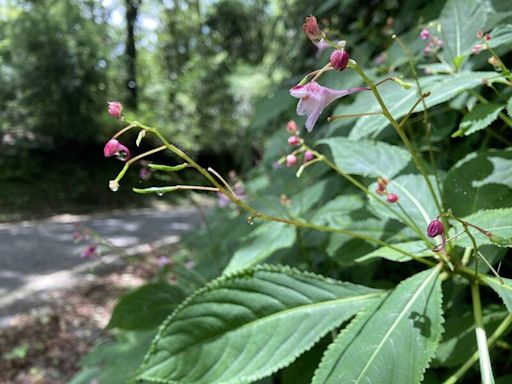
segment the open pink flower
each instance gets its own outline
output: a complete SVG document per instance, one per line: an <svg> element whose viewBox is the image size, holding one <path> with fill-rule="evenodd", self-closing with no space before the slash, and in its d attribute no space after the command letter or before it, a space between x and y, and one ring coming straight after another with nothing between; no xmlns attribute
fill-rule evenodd
<svg viewBox="0 0 512 384"><path fill-rule="evenodd" d="M320 85L316 82L312 81L307 84L291 88L289 92L292 96L300 99L297 106L297 115L302 116L307 115L305 126L308 131L312 130L321 113L329 104L335 100L361 90L369 90L369 88L363 87L359 87L339 90L331 89Z"/></svg>
<svg viewBox="0 0 512 384"><path fill-rule="evenodd" d="M129 149L123 145L117 140L115 139L110 139L106 144L104 148L104 156L106 157L110 157L115 156L120 160L125 161L129 159L131 155Z"/></svg>

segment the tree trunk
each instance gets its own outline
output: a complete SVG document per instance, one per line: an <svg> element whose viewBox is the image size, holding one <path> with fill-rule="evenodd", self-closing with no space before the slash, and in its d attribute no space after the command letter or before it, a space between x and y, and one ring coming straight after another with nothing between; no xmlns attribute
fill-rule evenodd
<svg viewBox="0 0 512 384"><path fill-rule="evenodd" d="M127 76L126 85L130 96L126 103L129 108L136 110L137 108L137 93L136 70L136 50L134 30L138 15L138 11L141 4L142 0L125 0L126 8L126 24L127 28L125 58L126 56L127 68Z"/></svg>

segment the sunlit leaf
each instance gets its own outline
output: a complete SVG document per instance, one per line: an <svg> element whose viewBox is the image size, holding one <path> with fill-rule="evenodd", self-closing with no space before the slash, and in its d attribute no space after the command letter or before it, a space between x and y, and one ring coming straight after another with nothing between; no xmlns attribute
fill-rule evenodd
<svg viewBox="0 0 512 384"><path fill-rule="evenodd" d="M140 378L152 382L200 384L230 383L248 383L269 375L292 362L301 354L313 346L321 337L379 297L381 292L369 288L336 281L312 274L285 267L259 266L254 269L219 278L197 292L166 321L157 336L141 368Z"/></svg>
<svg viewBox="0 0 512 384"><path fill-rule="evenodd" d="M442 330L442 304L441 283L439 277L439 268L436 267L413 276L405 280L381 301L373 304L356 317L328 348L314 377L313 384L376 383L411 384L420 383L426 369L438 346Z"/></svg>

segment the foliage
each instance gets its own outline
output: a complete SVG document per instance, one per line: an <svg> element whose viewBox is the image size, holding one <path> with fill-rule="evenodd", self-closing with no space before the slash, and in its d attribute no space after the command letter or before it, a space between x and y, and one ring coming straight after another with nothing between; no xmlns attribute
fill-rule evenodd
<svg viewBox="0 0 512 384"><path fill-rule="evenodd" d="M252 170L244 184L231 172L227 182L175 146L177 137L167 141L159 128L142 124L127 116L128 129L161 139L164 148L189 165L185 169L156 167L161 173L196 172L207 184L136 189L140 193L170 193L184 188L219 194L221 207L213 209L205 228L188 236L174 262L187 265L185 275L172 268L165 269L156 282L120 299L110 326L152 328L167 313L136 375L142 382L185 383L249 383L271 377L282 383L296 383L298 370L303 381L315 383L400 383L476 381L491 383L507 373L508 358L494 349L510 349L511 303L511 280L500 276L507 273L511 264L507 257L512 241L510 156L508 134L512 76L507 59L511 35L507 32L512 10L498 1L447 0L415 15L425 17L419 26L401 19L385 21L385 5L347 17L342 32L353 60L343 72L323 71L314 79L332 88L368 87L324 110L335 113L327 123L323 113L312 133L297 132L298 144L290 149L284 127L295 108L285 97L288 88L313 77L290 76L322 68L328 56L311 58L298 50L296 58L306 57L307 69L283 60L283 85L258 106L252 124L267 133L275 123L280 131L267 135L260 164ZM252 65L268 57L253 45L259 36L249 25L247 46L230 41L225 56L205 60L214 74L220 64L233 65L234 55ZM336 27L339 2L324 1L318 10L324 38L340 50ZM219 24L218 14L210 14L208 27L216 31L197 44L216 46L229 33L243 33L240 23ZM169 55L169 62L187 62L176 79L189 84L191 73L202 69L195 66L190 46L183 48L183 57ZM192 91L194 101L173 99L174 112L187 119L184 107L203 101L193 92L221 86L213 81ZM225 17L246 20L249 8L232 9L233 1L217 2ZM375 27L366 36L359 25L375 15ZM193 9L188 24L203 25L202 13ZM174 29L186 9L181 7L169 15ZM212 122L231 107L219 103L211 116ZM321 103L323 97L313 94L302 98L301 105L314 102ZM122 180L130 160L110 185L129 184ZM373 58L363 51L378 54L384 46L390 56ZM380 41L371 45L376 26L380 26ZM176 287L158 288L168 278ZM123 324L118 316L125 311L129 325ZM422 28L428 29L428 36L422 40L419 36ZM136 312L128 302L148 309ZM497 43L484 34L497 32ZM159 296L141 294L157 288ZM480 359L480 372L470 369ZM188 297L182 300L182 288Z"/></svg>

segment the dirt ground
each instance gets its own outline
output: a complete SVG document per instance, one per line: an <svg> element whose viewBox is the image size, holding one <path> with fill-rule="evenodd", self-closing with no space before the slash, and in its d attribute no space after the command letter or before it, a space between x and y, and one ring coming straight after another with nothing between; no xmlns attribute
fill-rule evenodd
<svg viewBox="0 0 512 384"><path fill-rule="evenodd" d="M159 268L153 258L148 262L137 262L136 264L126 265L103 275L90 277L79 283L71 290L57 291L53 292L49 304L25 314L16 316L8 327L0 330L0 383L11 384L65 384L79 369L77 362L95 344L110 337L109 332L104 329L109 321L112 309L117 299L122 292L139 285L150 279Z"/></svg>

